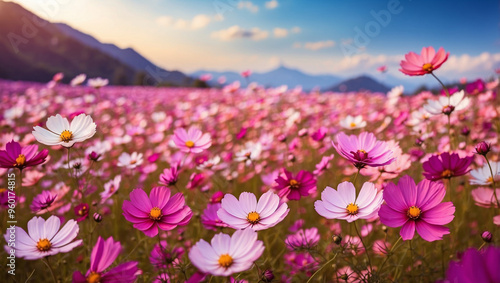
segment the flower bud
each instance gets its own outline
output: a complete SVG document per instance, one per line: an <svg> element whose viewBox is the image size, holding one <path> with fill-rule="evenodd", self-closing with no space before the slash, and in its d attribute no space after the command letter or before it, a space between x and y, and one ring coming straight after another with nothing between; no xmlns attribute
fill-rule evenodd
<svg viewBox="0 0 500 283"><path fill-rule="evenodd" d="M101 154L99 154L94 151L93 151L88 155L88 159L92 161L97 162L101 156Z"/></svg>
<svg viewBox="0 0 500 283"><path fill-rule="evenodd" d="M98 223L102 221L102 215L101 215L98 213L94 213L93 217L94 221Z"/></svg>
<svg viewBox="0 0 500 283"><path fill-rule="evenodd" d="M484 156L490 151L491 147L492 146L484 141L483 141L479 143L478 143L475 148L477 153Z"/></svg>
<svg viewBox="0 0 500 283"><path fill-rule="evenodd" d="M332 238L334 243L338 245L341 243L342 239L343 238L339 235L334 235Z"/></svg>
<svg viewBox="0 0 500 283"><path fill-rule="evenodd" d="M268 269L264 271L262 275L262 280L265 282L271 282L275 277L272 271Z"/></svg>
<svg viewBox="0 0 500 283"><path fill-rule="evenodd" d="M470 133L470 129L466 126L465 126L461 129L460 134L464 136L468 136Z"/></svg>
<svg viewBox="0 0 500 283"><path fill-rule="evenodd" d="M492 241L492 237L493 237L492 233L488 231L484 231L481 235L482 238L484 242L489 243Z"/></svg>

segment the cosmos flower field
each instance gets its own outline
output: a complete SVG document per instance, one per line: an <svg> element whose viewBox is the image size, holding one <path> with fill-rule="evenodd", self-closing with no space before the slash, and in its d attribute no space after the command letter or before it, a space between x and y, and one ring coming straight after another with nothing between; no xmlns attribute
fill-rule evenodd
<svg viewBox="0 0 500 283"><path fill-rule="evenodd" d="M7 268L1 277L16 282L234 282L500 282L499 195L500 168L498 139L500 131L498 81L484 79L438 93L425 91L413 96L404 96L402 87L396 87L388 93L333 93L305 92L298 88L266 88L253 84L245 88L231 83L221 89L89 86L0 81L1 116L0 153L0 225L3 235L1 265ZM402 71L410 75L434 75L449 55L424 48L421 55L407 55ZM13 256L15 275L6 272L12 269Z"/></svg>

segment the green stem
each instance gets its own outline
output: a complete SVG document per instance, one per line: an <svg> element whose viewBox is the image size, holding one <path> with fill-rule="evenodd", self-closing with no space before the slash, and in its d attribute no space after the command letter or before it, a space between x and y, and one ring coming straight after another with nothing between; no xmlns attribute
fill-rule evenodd
<svg viewBox="0 0 500 283"><path fill-rule="evenodd" d="M494 196L498 207L500 208L500 202L497 196L495 184L495 175L493 173L492 168L488 159L485 154L484 156L485 158L489 168L492 180L493 190L494 193L493 194Z"/></svg>
<svg viewBox="0 0 500 283"><path fill-rule="evenodd" d="M43 261L47 266L49 269L52 276L54 282L57 283L57 279L56 278L53 270L51 266L49 261L49 257L47 257L49 256L45 257Z"/></svg>
<svg viewBox="0 0 500 283"><path fill-rule="evenodd" d="M324 264L310 277L306 283L307 283L311 282L312 278L314 278L325 266L334 261L337 256L338 253L336 253L333 258L328 261Z"/></svg>
<svg viewBox="0 0 500 283"><path fill-rule="evenodd" d="M354 178L353 182L352 182L355 187L356 185L356 181L360 172L361 168L358 168L358 169Z"/></svg>
<svg viewBox="0 0 500 283"><path fill-rule="evenodd" d="M447 94L449 101L450 99L450 94L448 90L441 80L433 73L431 72L430 74L438 81L445 91L445 93Z"/></svg>
<svg viewBox="0 0 500 283"><path fill-rule="evenodd" d="M388 260L392 255L392 253L395 249L395 248L399 242L399 241L403 239L402 238L401 235L391 248L386 258L382 264L380 268L380 272L382 272L383 268L387 262Z"/></svg>
<svg viewBox="0 0 500 283"><path fill-rule="evenodd" d="M368 251L368 250L365 244L359 231L357 227L356 222L353 223L356 232L365 250L365 252L367 256L368 261L370 269L370 272L374 271L373 270L370 257Z"/></svg>
<svg viewBox="0 0 500 283"><path fill-rule="evenodd" d="M479 251L486 245L486 242L481 243L483 244L478 248L478 252Z"/></svg>

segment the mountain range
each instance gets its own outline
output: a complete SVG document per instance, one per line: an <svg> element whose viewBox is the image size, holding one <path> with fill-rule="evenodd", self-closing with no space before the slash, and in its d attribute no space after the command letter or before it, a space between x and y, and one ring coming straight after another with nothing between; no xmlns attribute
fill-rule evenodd
<svg viewBox="0 0 500 283"><path fill-rule="evenodd" d="M21 80L45 82L51 80L54 74L61 72L65 74L64 83L77 75L83 73L89 77L101 77L108 78L112 84L166 85L191 86L202 74L211 74L213 78L208 84L214 86L219 86L216 79L223 76L227 84L238 80L244 87L248 82L237 72L230 71L224 72L202 70L191 73L187 75L179 71L172 71L166 70L156 65L133 49L129 48L122 49L113 44L102 43L90 35L81 32L64 23L52 23L41 18L17 4L0 0L0 78L15 80ZM299 86L308 91L314 89L338 91L345 90L349 91L366 90L381 92L385 92L393 86L403 84L409 93L419 87L385 74L381 75L382 81L367 75L362 75L355 78L345 78L329 74L317 75L308 74L299 70L282 65L277 68L267 72L255 72L249 77L249 81L257 83L266 87L274 87L285 85L292 87Z"/></svg>

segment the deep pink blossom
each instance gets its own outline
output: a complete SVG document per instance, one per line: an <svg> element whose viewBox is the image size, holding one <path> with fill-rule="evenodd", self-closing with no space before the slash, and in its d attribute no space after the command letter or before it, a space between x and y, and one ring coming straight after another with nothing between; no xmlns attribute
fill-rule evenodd
<svg viewBox="0 0 500 283"><path fill-rule="evenodd" d="M283 173L279 175L275 181L274 190L278 191L278 196L282 198L286 197L287 199L292 200L299 200L303 196L308 196L316 191L316 180L314 176L311 172L303 170L299 171L295 177L292 173L283 168Z"/></svg>
<svg viewBox="0 0 500 283"><path fill-rule="evenodd" d="M449 234L449 228L442 226L451 222L454 218L455 208L451 202L447 202L441 203L446 193L443 183L433 182L426 180L422 180L417 186L412 178L407 175L399 180L398 184L388 183L382 194L386 203L382 205L379 211L379 216L382 223L387 226L392 227L402 227L400 233L403 240L410 240L414 237L415 229L424 240L429 242L442 239L443 235Z"/></svg>
<svg viewBox="0 0 500 283"><path fill-rule="evenodd" d="M468 157L460 158L457 153L453 153L443 152L442 154L436 155L431 156L428 161L424 162L423 165L424 172L423 175L429 180L439 180L444 178L448 179L453 177L460 176L467 174L471 170L468 170L469 165L474 161L472 156Z"/></svg>
<svg viewBox="0 0 500 283"><path fill-rule="evenodd" d="M500 282L500 247L491 246L481 251L479 251L474 248L468 248L462 256L461 260L457 261L451 261L449 265L445 282L470 283L474 283L478 282L485 283L496 283Z"/></svg>
<svg viewBox="0 0 500 283"><path fill-rule="evenodd" d="M13 140L7 143L5 150L0 150L0 168L17 168L21 170L25 168L34 166L44 163L48 155L48 150L44 149L38 153L38 145L30 145L25 147L21 147L19 143Z"/></svg>
<svg viewBox="0 0 500 283"><path fill-rule="evenodd" d="M120 242L115 242L111 236L107 240L103 240L99 235L96 245L93 247L90 259L90 268L84 276L80 271L75 271L73 274L73 283L112 283L121 282L125 283L129 282L132 283L141 272L138 268L138 262L134 261L123 263L107 271L105 271L116 259L122 249Z"/></svg>
<svg viewBox="0 0 500 283"><path fill-rule="evenodd" d="M187 225L192 216L192 211L185 203L184 197L180 192L172 196L169 188L163 187L154 187L151 191L149 198L143 189L134 189L130 194L130 201L126 200L123 203L123 214L125 219L133 223L135 228L144 232L147 236L152 237L156 236L159 230L171 230L179 226Z"/></svg>

